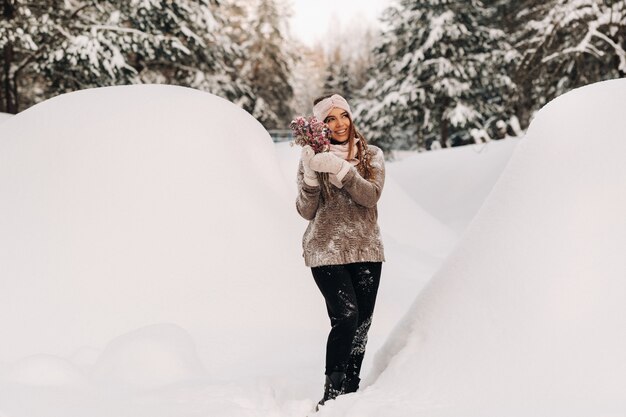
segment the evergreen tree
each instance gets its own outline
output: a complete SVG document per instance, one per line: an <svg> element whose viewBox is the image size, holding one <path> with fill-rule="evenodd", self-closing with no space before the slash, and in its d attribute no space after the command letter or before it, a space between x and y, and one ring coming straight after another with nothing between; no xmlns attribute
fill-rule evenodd
<svg viewBox="0 0 626 417"><path fill-rule="evenodd" d="M354 24L349 27L353 29L353 32L348 32L350 39L357 40L353 46L353 55L350 59L348 67L350 76L350 81L352 89L352 94L354 99L359 98L360 90L362 90L371 77L370 70L374 64L372 51L374 48L375 40L378 36L378 30L370 26L361 26Z"/></svg>
<svg viewBox="0 0 626 417"><path fill-rule="evenodd" d="M528 11L537 0L521 0L513 2L506 0L484 0L484 3L495 10L495 19L491 22L495 27L505 32L510 40L516 52L512 55L512 59L507 63L506 70L511 76L517 88L506 96L506 106L512 114L517 119L517 123L527 127L533 105L533 98L531 93L532 87L529 83L533 81L520 69L523 51L519 42L522 32L532 15ZM554 3L554 0L545 0L544 3L550 5ZM522 13L525 9L526 13Z"/></svg>
<svg viewBox="0 0 626 417"><path fill-rule="evenodd" d="M242 50L223 32L229 24L225 9L218 0L180 0L173 2L168 0L130 1L115 0L113 14L118 10L128 18L124 25L128 25L141 31L133 45L132 63L141 71L142 80L151 82L150 75L157 74L166 83L188 86L216 94L236 103L249 93L249 85L239 78L234 62L241 58Z"/></svg>
<svg viewBox="0 0 626 417"><path fill-rule="evenodd" d="M495 11L477 0L466 2L431 0L403 0L386 10L383 20L387 28L374 51L375 66L373 76L363 90L364 100L360 101L356 109L367 135L373 142L386 149L408 143L416 143L421 148L434 140L439 140L442 146L448 146L461 135L469 136L469 129L484 129L486 124L507 117L503 97L515 88L505 70L505 64L515 53L506 40L505 33L487 25Z"/></svg>
<svg viewBox="0 0 626 417"><path fill-rule="evenodd" d="M344 63L340 66L337 81L337 91L341 93L346 100L351 101L354 97L351 79L350 71L348 65Z"/></svg>
<svg viewBox="0 0 626 417"><path fill-rule="evenodd" d="M326 61L326 75L323 87L324 91L324 94L331 93L340 92L339 79L339 73L338 69L341 61L341 56L340 51L338 46L333 48L327 56Z"/></svg>
<svg viewBox="0 0 626 417"><path fill-rule="evenodd" d="M66 38L66 31L59 30L68 25L70 19L77 14L82 6L60 1L48 1L4 0L0 23L0 46L2 50L1 63L2 71L0 75L2 86L0 93L0 110L10 113L16 113L25 105L32 105L32 97L27 91L23 91L20 87L31 86L42 81L40 74L41 68L45 66L45 54L49 54L57 48L62 39ZM125 73L125 69L112 65L112 68L119 69Z"/></svg>
<svg viewBox="0 0 626 417"><path fill-rule="evenodd" d="M250 102L246 106L248 111L268 129L282 128L287 125L293 116L293 111L290 105L293 97L293 89L291 83L291 69L293 65L293 54L291 50L291 43L287 36L288 30L286 8L276 0L258 0L254 11L250 16L250 29L249 36L244 41L244 59L241 69L241 76L250 82L252 93Z"/></svg>
<svg viewBox="0 0 626 417"><path fill-rule="evenodd" d="M190 86L213 92L235 101L247 88L235 77L232 62L238 51L221 32L222 19L219 15L219 3L215 0L183 0L175 2L164 0L127 1L115 0L98 1L92 0L5 0L3 17L0 23L0 46L3 50L2 75L5 111L14 112L19 111L20 95L18 88L21 82L43 80L43 98L83 88L150 81L165 82Z"/></svg>
<svg viewBox="0 0 626 417"><path fill-rule="evenodd" d="M626 3L622 0L568 0L532 1L526 0L521 8L516 14L517 25L514 34L523 57L515 74L516 80L528 95L522 101L530 113L537 110L553 98L574 88L590 83L613 78L626 77ZM524 128L528 125L530 114L521 120Z"/></svg>
<svg viewBox="0 0 626 417"><path fill-rule="evenodd" d="M295 60L291 75L291 84L295 92L292 99L292 106L295 115L310 115L312 112L313 100L324 93L324 81L325 71L327 67L325 56L317 52L323 48L319 45L310 48L301 44L294 45L299 52Z"/></svg>
<svg viewBox="0 0 626 417"><path fill-rule="evenodd" d="M326 52L324 56L327 63L325 71L325 81L323 90L325 93L336 92L342 95L349 100L357 99L360 91L369 79L369 69L372 65L371 54L375 33L374 24L366 19L361 14L353 17L349 24L341 24L334 15L331 21L328 32L324 39L324 44L318 45L315 49Z"/></svg>
<svg viewBox="0 0 626 417"><path fill-rule="evenodd" d="M336 75L334 73L334 67L332 66L327 66L325 71L326 75L323 86L323 90L326 92L336 92L338 89L338 83L336 79Z"/></svg>
<svg viewBox="0 0 626 417"><path fill-rule="evenodd" d="M341 95L349 101L354 97L351 79L351 74L347 63L334 64L332 60L327 66L325 70L326 75L323 86L323 94L327 94L336 93Z"/></svg>

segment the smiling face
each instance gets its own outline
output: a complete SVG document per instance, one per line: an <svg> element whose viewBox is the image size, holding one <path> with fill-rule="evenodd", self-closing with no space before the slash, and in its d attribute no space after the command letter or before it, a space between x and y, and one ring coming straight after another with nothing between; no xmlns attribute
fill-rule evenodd
<svg viewBox="0 0 626 417"><path fill-rule="evenodd" d="M351 128L351 121L348 115L347 111L339 108L333 108L328 115L325 120L329 127L331 131L331 135L334 140L338 142L344 142L348 140L350 135Z"/></svg>

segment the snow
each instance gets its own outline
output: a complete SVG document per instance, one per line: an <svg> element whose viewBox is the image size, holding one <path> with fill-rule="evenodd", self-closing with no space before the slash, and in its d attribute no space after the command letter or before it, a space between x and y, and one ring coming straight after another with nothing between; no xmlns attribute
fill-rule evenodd
<svg viewBox="0 0 626 417"><path fill-rule="evenodd" d="M4 113L0 112L0 123L2 123L10 119L13 115L14 114Z"/></svg>
<svg viewBox="0 0 626 417"><path fill-rule="evenodd" d="M113 338L149 324L174 323L188 331L198 343L198 351L208 351L203 360L216 379L240 362L251 362L276 351L276 345L264 337L267 331L289 333L293 326L291 312L316 310L315 289L300 258L298 225L274 155L273 144L262 126L240 109L219 98L188 89L171 87L140 86L81 91L50 100L19 114L3 125L0 190L3 199L0 250L3 275L1 312L3 327L13 342L0 345L0 359L9 360L41 352L67 356L82 346L103 347ZM277 305L273 297L283 292L296 294ZM253 345L238 342L243 332L258 342ZM298 351L296 339L280 349ZM264 363L265 370L275 370L275 363ZM20 313L20 322L10 319ZM268 238L275 240L268 248Z"/></svg>
<svg viewBox="0 0 626 417"><path fill-rule="evenodd" d="M337 401L320 416L508 416L560 416L623 415L626 405L623 394L626 389L626 316L623 299L626 290L624 254L626 247L626 193L626 172L622 160L626 150L623 134L626 127L620 105L626 97L626 80L615 80L577 89L551 102L536 115L531 127L461 241L416 300L380 353L371 389Z"/></svg>
<svg viewBox="0 0 626 417"><path fill-rule="evenodd" d="M117 389L123 388L136 389L152 389L196 379L207 374L201 361L197 354L194 340L185 330L175 325L161 325L149 326L130 332L117 338L110 342L92 369L92 375L94 379Z"/></svg>
<svg viewBox="0 0 626 417"><path fill-rule="evenodd" d="M60 96L32 107L0 124L0 329L0 416L175 416L284 417L308 415L322 394L324 349L329 325L323 300L301 258L301 237L307 223L295 213L295 176L300 148L274 143L259 123L238 107L216 96L183 87L140 85L87 90ZM625 317L620 297L624 292L624 213L623 125L618 110L626 91L622 80L575 90L539 111L526 139L510 139L407 156L387 164L387 182L379 207L380 223L387 256L365 360L363 390L324 406L319 416L517 416L622 415L626 406L617 393L624 393Z"/></svg>
<svg viewBox="0 0 626 417"><path fill-rule="evenodd" d="M80 368L68 361L61 358L49 355L40 354L24 358L16 362L10 366L0 374L0 380L27 386L56 387L69 387L84 388L88 383L87 377Z"/></svg>
<svg viewBox="0 0 626 417"><path fill-rule="evenodd" d="M400 161L388 166L388 172L406 192L413 201L421 206L441 223L446 225L458 235L462 234L479 209L506 165L519 142L515 137L504 140L428 152L404 158Z"/></svg>

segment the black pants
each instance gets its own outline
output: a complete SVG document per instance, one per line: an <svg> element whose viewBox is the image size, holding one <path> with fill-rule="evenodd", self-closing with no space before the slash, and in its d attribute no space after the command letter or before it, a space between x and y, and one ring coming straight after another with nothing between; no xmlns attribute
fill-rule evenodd
<svg viewBox="0 0 626 417"><path fill-rule="evenodd" d="M312 267L312 273L318 287L324 296L331 325L331 330L327 341L326 360L326 375L338 370L346 372L348 378L358 377L360 372L367 341L367 336L370 326L380 280L382 262L365 262L340 265L333 265L316 267Z"/></svg>

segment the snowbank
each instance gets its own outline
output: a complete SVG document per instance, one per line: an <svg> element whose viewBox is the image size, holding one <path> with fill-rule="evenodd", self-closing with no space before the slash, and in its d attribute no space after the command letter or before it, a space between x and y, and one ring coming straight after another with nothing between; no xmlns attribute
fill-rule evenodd
<svg viewBox="0 0 626 417"><path fill-rule="evenodd" d="M164 324L148 326L121 336L111 341L102 354L93 368L92 377L96 380L115 389L152 389L187 381L191 381L206 375L200 359L197 355L194 341L186 331L175 325Z"/></svg>
<svg viewBox="0 0 626 417"><path fill-rule="evenodd" d="M325 313L300 254L300 222L284 185L271 138L258 122L240 108L216 96L180 87L143 85L85 90L51 99L16 115L1 128L0 157L0 263L3 269L0 284L0 325L5 343L0 344L0 361L8 362L42 352L67 358L81 346L104 347L112 338L152 323L175 323L189 332L209 373L217 379L253 372L238 364L257 363L254 372L272 372L287 365L280 356L299 357L298 347L323 333L325 325L316 315ZM266 335L293 335L279 343Z"/></svg>
<svg viewBox="0 0 626 417"><path fill-rule="evenodd" d="M8 120L14 116L13 114L5 113L0 112L0 123L2 123ZM2 138L2 135L0 135L0 138Z"/></svg>
<svg viewBox="0 0 626 417"><path fill-rule="evenodd" d="M493 141L483 144L471 145L422 153L389 164L388 171L398 182L412 199L440 222L448 226L459 236L465 231L504 169L520 140L515 137L503 140Z"/></svg>
<svg viewBox="0 0 626 417"><path fill-rule="evenodd" d="M89 385L88 379L82 370L67 360L49 355L36 355L24 358L16 362L0 373L0 381L7 383L12 383L26 386L39 387L75 388L82 389Z"/></svg>
<svg viewBox="0 0 626 417"><path fill-rule="evenodd" d="M364 392L342 398L324 410L320 416L551 416L623 415L626 410L626 304L626 265L623 260L626 249L626 174L623 105L626 100L626 80L615 80L580 88L555 99L538 113L526 136L456 250L416 300L413 307L379 356L377 382Z"/></svg>

